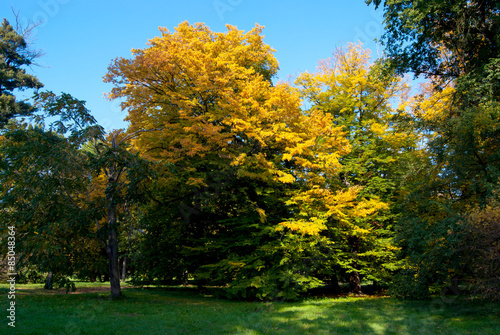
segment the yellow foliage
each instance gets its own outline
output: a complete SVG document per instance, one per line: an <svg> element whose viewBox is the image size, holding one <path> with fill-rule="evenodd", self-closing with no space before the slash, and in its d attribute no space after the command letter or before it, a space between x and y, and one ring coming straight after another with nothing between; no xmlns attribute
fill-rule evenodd
<svg viewBox="0 0 500 335"><path fill-rule="evenodd" d="M261 223L265 223L266 221L266 214L264 210L260 208L256 208L256 210L259 215Z"/></svg>
<svg viewBox="0 0 500 335"><path fill-rule="evenodd" d="M198 187L207 186L202 178L189 178L187 182L187 185L194 186Z"/></svg>
<svg viewBox="0 0 500 335"><path fill-rule="evenodd" d="M376 123L371 124L371 126L370 127L372 132L377 135L384 135L387 131L389 126L378 123L374 122Z"/></svg>
<svg viewBox="0 0 500 335"><path fill-rule="evenodd" d="M148 156L175 163L191 158L202 159L214 153L229 160L229 164L238 168L238 176L285 183L291 183L306 176L312 183L321 180L320 173L327 176L337 174L340 167L338 158L349 152L349 144L342 129L333 125L331 115L318 110L305 114L301 109L300 92L286 83L271 84L270 79L277 71L278 64L273 54L274 50L263 43L262 27L258 26L246 33L228 25L226 33L215 33L202 23L193 25L183 22L172 33L161 27L161 35L150 40L147 48L133 50L133 59L116 59L110 66L104 80L115 85L109 95L110 99L125 98L121 107L128 111L129 133L140 129L163 128L161 132L144 133L135 143L143 152L148 152ZM258 151L265 150L283 153L278 157L269 157ZM285 161L295 164L293 171L283 168ZM251 154L246 148L260 148Z"/></svg>
<svg viewBox="0 0 500 335"><path fill-rule="evenodd" d="M325 219L314 217L309 220L293 220L281 222L277 229L280 230L285 227L295 232L297 232L303 235L317 235L323 230L327 228L325 224Z"/></svg>
<svg viewBox="0 0 500 335"><path fill-rule="evenodd" d="M332 58L321 61L315 73L302 73L294 83L301 88L301 96L313 105L308 112L310 119L315 119L314 113L319 112L318 116L326 122L337 126L332 131L338 131L339 126L343 126L343 142L337 140L337 149L328 155L323 151L317 154L316 160L301 163L303 166L314 170L321 159L332 159L323 180L321 175L305 178L311 181L311 189L293 194L288 204L296 207L303 217L313 216L319 212L327 219L327 225L339 227L343 234L375 237L371 218L381 211L389 210L389 204L371 194L367 196L360 185L367 185L371 178L388 174L383 171L393 168L401 153L410 148L415 148L420 135L401 126L398 120L411 117L413 102L409 99L410 87L404 78L393 76L388 76L380 66L370 64L370 51L363 48L361 44L350 44L345 48L338 49ZM294 159L296 154L303 153L303 147L299 145L288 150L284 158L288 160ZM349 155L342 160L343 164L339 164L339 159L345 155ZM338 178L338 173L342 171L342 178ZM380 163L381 168L373 168ZM308 142L301 141L306 147Z"/></svg>
<svg viewBox="0 0 500 335"><path fill-rule="evenodd" d="M338 52L338 61L321 63L319 74L303 74L299 79L307 95L317 97L326 108L314 108L306 112L301 109L304 92L285 83L271 84L271 78L279 68L272 49L263 42L262 27L258 26L246 33L228 25L225 33L212 32L205 24L191 25L185 22L181 24L172 32L162 27L161 35L150 40L147 48L133 50L133 59L118 58L110 65L105 80L115 85L109 95L109 99L123 99L122 108L128 112L129 132L145 129L162 128L157 132L144 133L133 142L135 146L153 158L181 166L186 174L191 161L217 161L219 165L236 170L236 177L263 181L270 184L297 184L289 189L290 199L287 203L297 213L295 219L283 222L279 226L302 234L315 235L326 229L328 220L334 219L346 222L368 216L385 207L381 201L359 199L360 187L348 187L341 191L328 184L332 180L336 180L342 168L339 158L350 153L349 131L336 124L336 114L368 106L358 98L365 89L374 89L383 103L398 91L405 89L402 82L389 93L369 81L369 53L357 45L350 45L347 53ZM381 136L389 129L381 122L368 125L372 132ZM205 185L204 179L192 172L193 176L187 179L187 185L198 187ZM256 208L262 223L267 219L264 210ZM374 98L368 107L382 103Z"/></svg>
<svg viewBox="0 0 500 335"><path fill-rule="evenodd" d="M378 73L370 63L370 51L363 48L361 44L354 44L350 43L345 49L341 48L335 52L334 57L321 61L315 74L304 73L297 78L296 82L302 89L302 96L315 104L312 109L319 109L331 115L333 123L339 120L346 123L346 135L352 138L359 136L355 133L349 133L349 123L363 129L366 136L377 137L384 142L391 148L397 149L415 142L415 134L402 132L388 126L392 117L398 113L406 113L412 107L408 97L410 87L403 78L393 77L387 79Z"/></svg>
<svg viewBox="0 0 500 335"><path fill-rule="evenodd" d="M432 83L426 83L421 85L421 94L416 97L413 106L417 117L429 122L441 122L448 118L452 110L452 102L455 91L454 86L448 86L441 90L435 90Z"/></svg>
<svg viewBox="0 0 500 335"><path fill-rule="evenodd" d="M358 203L355 208L354 207L353 213L355 217L365 217L373 214L383 209L388 209L389 205L386 203L376 199L368 199L370 200L365 200Z"/></svg>

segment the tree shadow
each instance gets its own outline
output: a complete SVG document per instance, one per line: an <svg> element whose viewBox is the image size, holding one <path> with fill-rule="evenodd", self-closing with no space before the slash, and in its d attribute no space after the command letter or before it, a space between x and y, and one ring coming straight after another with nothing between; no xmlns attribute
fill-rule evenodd
<svg viewBox="0 0 500 335"><path fill-rule="evenodd" d="M392 298L367 298L322 299L302 302L298 304L278 303L269 303L269 307L260 313L261 319L256 315L243 316L238 319L239 324L233 326L234 334L246 333L251 334L381 334L477 334L479 329L481 334L497 334L500 327L500 304L491 310L492 305L481 302L472 302L462 298L457 298L451 303L442 300L441 296L428 301L399 301Z"/></svg>
<svg viewBox="0 0 500 335"><path fill-rule="evenodd" d="M230 301L206 296L192 289L174 288L157 289L149 288L144 289L128 288L124 290L125 298L120 301L113 301L96 292L83 293L78 295L47 295L31 294L19 296L19 332L24 328L31 334L44 334L49 330L56 334L102 334L119 333L123 335L141 332L150 334L307 334L500 334L500 304L468 300L464 297L439 296L429 301L401 301L386 297L316 297L297 302Z"/></svg>

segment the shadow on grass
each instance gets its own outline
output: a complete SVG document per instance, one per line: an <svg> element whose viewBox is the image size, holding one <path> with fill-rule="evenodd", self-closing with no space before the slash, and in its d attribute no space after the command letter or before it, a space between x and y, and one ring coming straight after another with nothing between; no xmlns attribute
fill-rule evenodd
<svg viewBox="0 0 500 335"><path fill-rule="evenodd" d="M314 301L308 301L296 304L279 304L269 303L265 305L259 316L250 314L239 316L238 325L234 327L234 334L246 333L251 334L271 333L276 334L500 334L500 306L496 304L486 304L482 302L471 302L461 298L454 299L453 304L443 303L440 297L428 302L402 302L389 298L343 298L339 299L325 299Z"/></svg>
<svg viewBox="0 0 500 335"><path fill-rule="evenodd" d="M299 302L238 302L206 297L191 288L124 288L125 299L117 301L110 300L108 292L93 292L77 294L43 295L32 293L20 294L16 301L16 333L21 334L180 334L388 334L500 334L500 304L470 301L462 297L440 297L424 302L404 302L389 298L352 298L348 297L310 299ZM0 300L4 306L7 299L7 290L2 288Z"/></svg>

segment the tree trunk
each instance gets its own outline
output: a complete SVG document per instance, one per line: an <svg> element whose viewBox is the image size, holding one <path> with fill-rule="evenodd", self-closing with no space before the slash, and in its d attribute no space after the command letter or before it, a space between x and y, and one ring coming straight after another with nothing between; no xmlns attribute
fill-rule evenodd
<svg viewBox="0 0 500 335"><path fill-rule="evenodd" d="M108 195L106 201L107 199L108 213L108 241L107 252L109 264L109 271L111 291L111 298L120 298L122 294L120 284L119 266L118 259L118 244L116 226L116 207L114 203L113 195ZM116 180L110 178L108 182L112 183Z"/></svg>
<svg viewBox="0 0 500 335"><path fill-rule="evenodd" d="M108 271L105 272L107 273L102 274L102 277L100 274L100 281L102 282L106 282L110 281L109 274L109 265L108 267Z"/></svg>
<svg viewBox="0 0 500 335"><path fill-rule="evenodd" d="M53 272L51 271L49 271L46 278L45 282L44 289L49 290L51 290L53 287Z"/></svg>
<svg viewBox="0 0 500 335"><path fill-rule="evenodd" d="M125 282L126 278L126 268L127 260L127 256L125 256L123 257L122 270L122 281Z"/></svg>
<svg viewBox="0 0 500 335"><path fill-rule="evenodd" d="M119 271L118 260L118 249L117 234L115 229L110 229L109 234L109 242L107 250L108 257L109 263L109 274L110 278L111 294L112 298L117 298L121 297L122 293L121 292Z"/></svg>
<svg viewBox="0 0 500 335"><path fill-rule="evenodd" d="M378 282L375 280L373 280L372 285L372 289L374 293L379 291L380 289Z"/></svg>
<svg viewBox="0 0 500 335"><path fill-rule="evenodd" d="M359 272L355 271L351 271L349 275L350 293L355 294L362 294L361 288L360 277Z"/></svg>
<svg viewBox="0 0 500 335"><path fill-rule="evenodd" d="M342 290L341 289L339 283L338 277L335 275L330 278L330 285L333 292L338 293Z"/></svg>
<svg viewBox="0 0 500 335"><path fill-rule="evenodd" d="M360 242L359 238L355 236L351 236L349 239L349 243L351 247L352 254L353 260L350 264L353 270L349 273L349 277L350 293L357 295L363 294L361 290L361 282L359 273L357 270L359 269L356 261L358 252L359 252Z"/></svg>
<svg viewBox="0 0 500 335"><path fill-rule="evenodd" d="M117 228L115 194L122 170L116 167L116 165L112 164L107 171L108 180L106 194L106 199L108 215L107 219L108 237L107 253L109 262L109 271L111 291L111 298L120 298L122 295L120 284L120 278L118 254L118 247ZM112 147L113 149L117 147L116 138L117 134L115 133L112 139Z"/></svg>

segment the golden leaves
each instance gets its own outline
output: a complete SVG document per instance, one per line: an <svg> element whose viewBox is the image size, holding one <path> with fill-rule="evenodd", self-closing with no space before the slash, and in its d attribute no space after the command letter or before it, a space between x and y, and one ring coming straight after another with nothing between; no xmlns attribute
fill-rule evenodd
<svg viewBox="0 0 500 335"><path fill-rule="evenodd" d="M325 219L314 217L309 220L300 219L298 220L293 220L285 221L280 224L277 229L279 232L284 227L289 229L295 232L297 232L303 235L317 235L323 230L327 228L325 224Z"/></svg>
<svg viewBox="0 0 500 335"><path fill-rule="evenodd" d="M455 91L454 86L448 86L441 90L435 90L432 83L421 84L421 94L416 97L413 101L413 108L416 114L416 116L428 122L441 122L448 118L452 110L452 102Z"/></svg>
<svg viewBox="0 0 500 335"><path fill-rule="evenodd" d="M190 25L184 21L172 33L163 27L161 36L150 39L148 49L133 50L134 59L117 59L110 66L104 81L111 82L116 85L108 96L112 99L125 98L122 107L128 111L127 120L131 121L130 130L163 126L166 130L161 136L160 142L167 142L162 145L164 151L158 154L173 161L178 160L180 149L189 156L226 147L231 140L228 131L236 132L247 132L252 137L265 144L257 131L249 132L258 122L256 113L265 114L261 106L269 97L270 77L276 73L278 65L270 47L264 44L261 34L263 27L257 26L249 32L245 33L227 25L228 32L224 33L215 33L203 24ZM140 144L145 148L150 148L159 141L151 136L144 136ZM189 149L178 148L188 143L193 146ZM179 140L183 136L190 140Z"/></svg>
<svg viewBox="0 0 500 335"><path fill-rule="evenodd" d="M284 222L279 226L304 234L316 234L325 229L328 219L368 215L378 208L377 204L358 200L359 188L352 188L339 192L329 187L327 181L338 177L341 166L339 159L350 152L350 145L346 131L339 125L335 125L334 114L321 108L315 108L306 112L301 109L301 91L285 83L271 84L270 80L279 68L272 49L263 42L262 27L258 26L246 33L228 25L226 33L215 33L203 24L190 25L185 21L172 32L162 27L161 35L150 40L147 48L133 51L133 59L116 59L104 79L115 84L109 98L124 98L122 105L128 112L130 131L162 127L164 131L144 134L134 143L142 150L152 157L176 164L185 164L184 172L191 164L218 159L219 163L236 169L236 177L260 181L270 184L298 185L289 189L288 206L298 209L295 218ZM342 104L360 87L368 85L367 72L368 53L357 46L351 45L348 53L342 54L341 61L329 72L330 63L321 64L325 73L315 76L304 74L301 80L311 94L317 94L330 104L337 104L322 93L326 81L338 80L344 84ZM186 179L189 186L203 187L205 180L194 172ZM266 220L265 212L257 207L257 212L262 222ZM359 104L354 100L349 106Z"/></svg>

